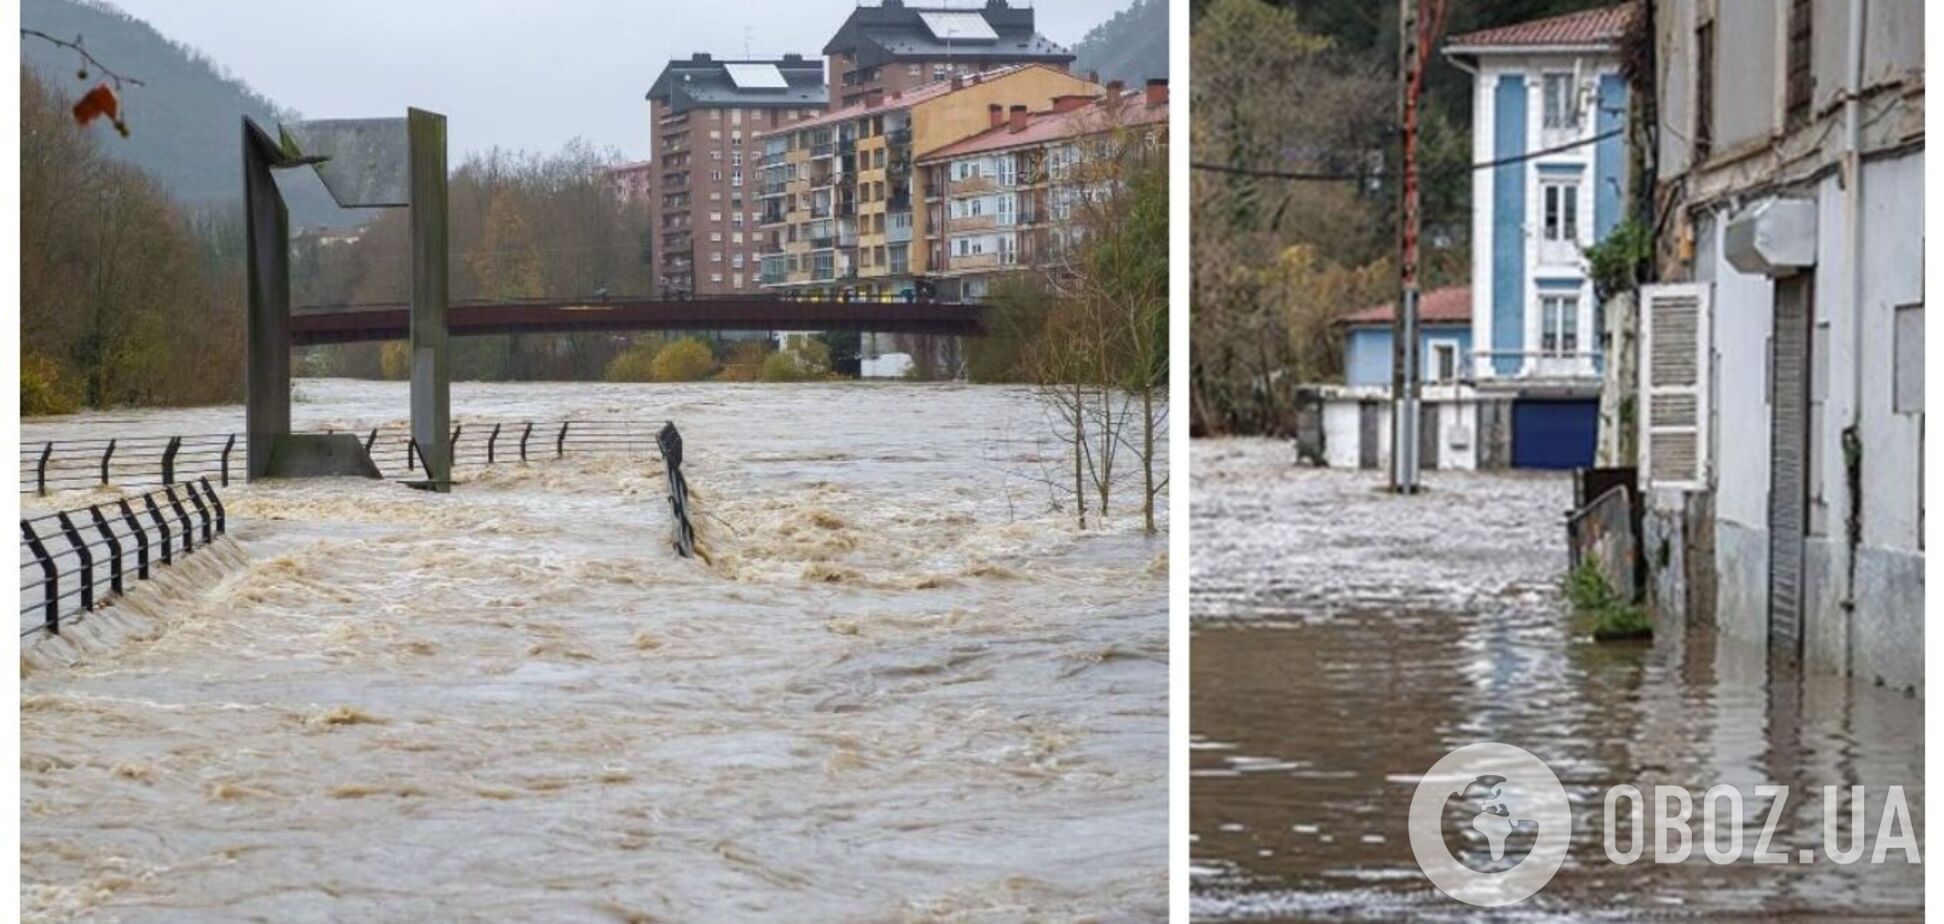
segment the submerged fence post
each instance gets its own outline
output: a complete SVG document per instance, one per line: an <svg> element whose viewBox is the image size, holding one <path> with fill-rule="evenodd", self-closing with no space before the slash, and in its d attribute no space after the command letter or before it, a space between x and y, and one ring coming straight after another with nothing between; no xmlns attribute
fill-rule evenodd
<svg viewBox="0 0 1944 924"><path fill-rule="evenodd" d="M138 518L126 500L118 500L119 509L123 519L137 543L137 570L138 578L145 580L149 578L149 544L146 532L141 526Z"/></svg>
<svg viewBox="0 0 1944 924"><path fill-rule="evenodd" d="M487 463L490 465L495 463L495 454L496 442L501 430L501 424L496 422L490 435L488 445L488 456Z"/></svg>
<svg viewBox="0 0 1944 924"><path fill-rule="evenodd" d="M174 469L174 463L181 444L181 437L177 436L171 438L165 450L162 460L162 480L165 485L175 484Z"/></svg>
<svg viewBox="0 0 1944 924"><path fill-rule="evenodd" d="M186 492L197 512L202 522L203 539L205 543L212 541L212 523L209 511L196 487L196 482L188 480L185 484Z"/></svg>
<svg viewBox="0 0 1944 924"><path fill-rule="evenodd" d="M407 468L408 472L415 471L415 460L418 450L417 442L416 438L408 438L407 451Z"/></svg>
<svg viewBox="0 0 1944 924"><path fill-rule="evenodd" d="M39 457L37 465L37 494L44 496L47 492L46 487L46 469L52 453L53 443L50 441L45 444L42 452Z"/></svg>
<svg viewBox="0 0 1944 924"><path fill-rule="evenodd" d="M112 593L119 594L124 593L122 550L118 539L112 530L109 522L97 506L91 506L89 510L95 525L105 541L109 552L110 581Z"/></svg>
<svg viewBox="0 0 1944 924"><path fill-rule="evenodd" d="M169 564L173 562L172 541L172 532L165 516L158 506L154 498L154 492L142 496L147 509L161 536L161 555L163 564Z"/></svg>
<svg viewBox="0 0 1944 924"><path fill-rule="evenodd" d="M100 484L105 486L110 484L110 462L117 446L117 440L111 438L102 456L100 467Z"/></svg>
<svg viewBox="0 0 1944 924"><path fill-rule="evenodd" d="M215 530L218 535L226 534L226 511L219 497L210 485L205 476L202 480L204 491L214 509L215 519Z"/></svg>
<svg viewBox="0 0 1944 924"><path fill-rule="evenodd" d="M64 511L57 514L57 519L75 552L80 565L78 574L80 579L80 603L84 611L93 609L93 557L87 545L74 525L68 513Z"/></svg>
<svg viewBox="0 0 1944 924"><path fill-rule="evenodd" d="M657 433L656 442L664 460L669 488L669 499L675 522L675 536L674 547L680 557L690 558L694 557L694 533L687 509L687 492L685 478L681 473L682 443L680 434L671 420Z"/></svg>
<svg viewBox="0 0 1944 924"><path fill-rule="evenodd" d="M41 569L43 578L44 624L50 633L59 635L58 583L58 572L42 541L28 521L23 519L20 524L24 538Z"/></svg>
<svg viewBox="0 0 1944 924"><path fill-rule="evenodd" d="M527 422L520 439L520 458L522 462L527 461L527 450L528 440L532 434L533 426L532 422Z"/></svg>
<svg viewBox="0 0 1944 924"><path fill-rule="evenodd" d="M564 442L567 436L571 421L567 421L563 423L556 441L556 450L557 458L564 458Z"/></svg>
<svg viewBox="0 0 1944 924"><path fill-rule="evenodd" d="M237 436L233 433L228 436L221 457L221 482L226 488L230 483L229 465L231 455Z"/></svg>
<svg viewBox="0 0 1944 924"><path fill-rule="evenodd" d="M182 527L181 548L184 554L192 553L194 547L193 532L193 525L179 498L171 487L165 487L164 492L167 499Z"/></svg>

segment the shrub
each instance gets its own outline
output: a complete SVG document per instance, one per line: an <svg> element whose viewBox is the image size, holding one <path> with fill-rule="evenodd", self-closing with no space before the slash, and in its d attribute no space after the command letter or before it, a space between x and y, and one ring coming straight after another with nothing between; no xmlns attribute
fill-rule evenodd
<svg viewBox="0 0 1944 924"><path fill-rule="evenodd" d="M1652 620L1643 609L1615 592L1592 561L1584 561L1568 575L1566 585L1567 596L1576 613L1582 618L1592 621L1594 638L1601 640L1645 637L1652 635Z"/></svg>
<svg viewBox="0 0 1944 924"><path fill-rule="evenodd" d="M20 412L22 416L35 416L72 413L75 409L77 402L68 384L63 380L59 366L45 357L27 354L21 358Z"/></svg>
<svg viewBox="0 0 1944 924"><path fill-rule="evenodd" d="M716 369L713 353L708 344L698 339L690 338L669 343L658 351L650 365L651 377L658 382L692 382L707 379Z"/></svg>
<svg viewBox="0 0 1944 924"><path fill-rule="evenodd" d="M785 349L772 354L763 361L760 374L761 380L767 382L796 382L817 380L826 376L830 369L829 347L820 341L805 338L795 340Z"/></svg>
<svg viewBox="0 0 1944 924"><path fill-rule="evenodd" d="M653 362L662 345L657 341L645 341L635 343L614 357L608 364L603 373L604 380L611 382L654 382Z"/></svg>
<svg viewBox="0 0 1944 924"><path fill-rule="evenodd" d="M386 380L409 380L411 376L411 365L410 344L405 341L387 341L381 345L379 358L380 376Z"/></svg>
<svg viewBox="0 0 1944 924"><path fill-rule="evenodd" d="M721 381L742 382L759 381L763 365L770 352L766 342L747 340L734 343L729 349L716 378Z"/></svg>

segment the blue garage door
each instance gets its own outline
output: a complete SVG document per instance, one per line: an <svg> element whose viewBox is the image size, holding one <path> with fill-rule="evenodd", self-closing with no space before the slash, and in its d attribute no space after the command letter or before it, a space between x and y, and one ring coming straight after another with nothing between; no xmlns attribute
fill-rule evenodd
<svg viewBox="0 0 1944 924"><path fill-rule="evenodd" d="M1598 406L1597 400L1524 400L1513 403L1513 466L1521 468L1566 469L1591 466L1595 455Z"/></svg>

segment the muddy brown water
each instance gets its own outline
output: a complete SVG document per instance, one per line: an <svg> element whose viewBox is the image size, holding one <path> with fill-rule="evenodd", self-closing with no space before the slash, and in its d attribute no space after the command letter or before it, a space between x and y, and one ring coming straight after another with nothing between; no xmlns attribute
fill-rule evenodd
<svg viewBox="0 0 1944 924"><path fill-rule="evenodd" d="M33 920L1013 920L1026 917L1156 919L1166 912L1167 714L1166 543L1127 518L1081 533L1024 477L1048 461L1039 408L1024 390L943 385L672 386L457 384L455 418L677 420L710 566L673 557L661 465L643 457L595 457L466 471L450 496L355 480L235 486L227 491L233 540L193 556L205 581L155 589L69 627L69 641L29 657L22 681L22 909ZM298 426L361 428L400 419L407 404L402 383L299 381ZM27 440L115 432L220 432L241 420L238 407L29 420Z"/></svg>
<svg viewBox="0 0 1944 924"><path fill-rule="evenodd" d="M1884 786L1903 785L1918 837L1922 837L1922 699L1827 676L1770 678L1760 649L1700 627L1666 627L1652 644L1596 644L1574 623L1558 590L1571 479L1562 475L1432 473L1422 498L1385 496L1381 473L1297 469L1288 444L1262 440L1196 441L1192 454L1191 813L1192 907L1197 920L1418 919L1918 919L1922 913L1922 866L1893 863L1754 865L1748 859L1716 866L1697 849L1687 863L1613 865L1602 850L1603 794L1614 784L1708 786L1780 783L1793 789L1773 850L1821 849L1822 785L1870 785L1867 824L1873 841ZM1486 914L1442 895L1421 875L1410 849L1405 820L1415 782L1445 752L1480 739L1512 743L1535 753L1557 773L1574 803L1573 841L1564 869L1541 893L1521 904ZM1751 845L1768 809L1750 798L1745 809Z"/></svg>

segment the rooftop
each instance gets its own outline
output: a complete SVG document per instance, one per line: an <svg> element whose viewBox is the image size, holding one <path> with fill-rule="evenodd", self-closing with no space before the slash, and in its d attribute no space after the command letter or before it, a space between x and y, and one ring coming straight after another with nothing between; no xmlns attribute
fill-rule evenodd
<svg viewBox="0 0 1944 924"><path fill-rule="evenodd" d="M676 114L694 108L735 107L825 108L828 98L821 61L793 53L778 59L751 59L719 60L706 53L697 53L689 58L673 60L665 67L645 96L666 103Z"/></svg>
<svg viewBox="0 0 1944 924"><path fill-rule="evenodd" d="M1419 322L1426 324L1467 324L1471 322L1472 306L1471 289L1469 285L1456 285L1421 293L1419 299ZM1341 317L1338 323L1349 325L1387 325L1393 323L1395 314L1395 302L1362 309Z"/></svg>
<svg viewBox="0 0 1944 924"><path fill-rule="evenodd" d="M1121 127L1166 123L1168 108L1165 98L1153 106L1148 103L1146 91L1137 89L1121 92L1118 108L1110 109L1104 93L1077 107L1029 113L1024 126L1016 130L1009 123L996 126L927 154L921 160L929 162L937 160L1040 144L1054 140L1093 134Z"/></svg>
<svg viewBox="0 0 1944 924"><path fill-rule="evenodd" d="M1036 33L1032 8L1015 8L1005 0L988 0L982 9L950 8L943 6L908 6L901 0L885 0L878 6L857 6L823 50L826 55L851 54L859 66L871 67L904 60L964 59L970 61L1042 61L1052 63L1071 63L1074 53Z"/></svg>
<svg viewBox="0 0 1944 924"><path fill-rule="evenodd" d="M952 92L1020 72L1032 67L1047 67L1040 64L1026 64L998 68L970 75L931 82L899 92L886 93L874 104L868 98L836 110L777 129L766 134L774 135L779 133L842 123L863 116L906 109L919 103L945 96Z"/></svg>
<svg viewBox="0 0 1944 924"><path fill-rule="evenodd" d="M1447 53L1490 51L1509 51L1545 47L1616 47L1639 14L1639 2L1630 0L1625 3L1479 30L1450 37L1445 43Z"/></svg>

